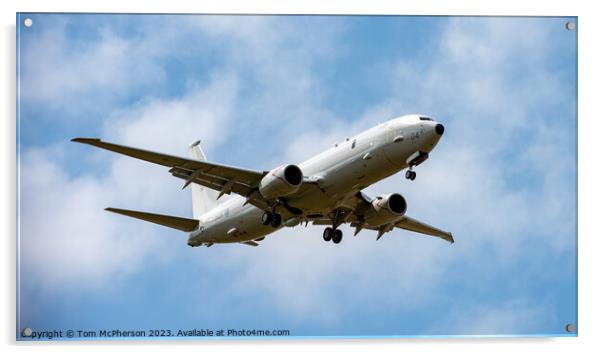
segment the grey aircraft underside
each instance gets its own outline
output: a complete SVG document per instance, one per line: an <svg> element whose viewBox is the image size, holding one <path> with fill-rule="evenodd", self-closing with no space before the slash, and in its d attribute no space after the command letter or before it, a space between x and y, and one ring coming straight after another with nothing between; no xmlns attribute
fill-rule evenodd
<svg viewBox="0 0 602 354"><path fill-rule="evenodd" d="M348 223L355 228L355 235L364 229L377 231L377 240L386 233L397 228L438 237L453 243L452 234L421 222L404 214L407 207L405 198L397 192L371 198L361 191L374 183L407 168L405 177L410 180L416 179L415 167L427 159L444 132L444 126L423 115L405 115L378 125L344 141L298 165L290 164L277 167L270 171L255 171L207 162L198 140L190 145L191 158L173 156L105 142L92 138L76 138L71 141L87 144L168 167L171 174L185 181L184 188L191 186L192 192L193 218L185 218L109 207L106 210L180 230L189 233L188 246L212 245L218 243L239 243L255 246L268 235L283 227L292 227L302 224L325 225L323 239L338 244L344 235L338 226ZM220 197L232 193L237 195L220 203Z"/></svg>

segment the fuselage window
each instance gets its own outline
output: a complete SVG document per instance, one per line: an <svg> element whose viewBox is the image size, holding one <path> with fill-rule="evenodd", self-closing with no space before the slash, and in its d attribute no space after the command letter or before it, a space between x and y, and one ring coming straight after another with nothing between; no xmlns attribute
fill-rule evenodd
<svg viewBox="0 0 602 354"><path fill-rule="evenodd" d="M355 148L356 144L356 139L354 139L352 143L352 147L351 145L352 149Z"/></svg>

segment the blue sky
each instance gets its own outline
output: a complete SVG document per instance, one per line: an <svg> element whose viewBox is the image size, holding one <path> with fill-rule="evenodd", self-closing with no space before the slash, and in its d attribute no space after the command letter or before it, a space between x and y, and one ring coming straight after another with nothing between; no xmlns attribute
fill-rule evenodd
<svg viewBox="0 0 602 354"><path fill-rule="evenodd" d="M177 328L282 328L300 336L488 334L565 334L563 326L576 321L576 33L563 28L567 18L266 16L31 15L33 27L19 27L20 53L19 151L20 185L20 324L36 329ZM453 232L457 241L453 246L436 239L395 230L375 243L375 235L363 231L357 238L345 227L346 237L338 247L321 241L321 227L285 229L269 237L257 248L235 245L190 249L183 233L103 212L108 205L185 216L191 215L190 194L163 168L68 142L74 136L96 136L111 141L185 156L187 143L200 138L211 161L267 171L281 162L298 163L340 140L387 119L412 112L428 113L446 125L446 134L413 183L398 174L367 189L369 194L400 192L409 202L407 214Z"/></svg>

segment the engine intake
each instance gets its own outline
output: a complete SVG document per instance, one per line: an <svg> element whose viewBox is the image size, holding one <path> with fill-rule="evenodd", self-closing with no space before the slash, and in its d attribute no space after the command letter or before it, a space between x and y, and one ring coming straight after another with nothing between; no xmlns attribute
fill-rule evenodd
<svg viewBox="0 0 602 354"><path fill-rule="evenodd" d="M369 225L378 226L391 223L395 221L405 214L407 207L406 199L398 193L391 193L393 194L379 196L371 202L371 207L364 215L365 220Z"/></svg>
<svg viewBox="0 0 602 354"><path fill-rule="evenodd" d="M295 186L299 186L301 183L303 179L303 174L301 170L298 166L294 165L287 165L284 169L284 179L291 185Z"/></svg>
<svg viewBox="0 0 602 354"><path fill-rule="evenodd" d="M259 191L262 196L267 199L273 199L289 195L295 193L301 185L303 180L303 174L301 170L298 166L290 164L291 165L281 166L276 168L264 176L259 185Z"/></svg>

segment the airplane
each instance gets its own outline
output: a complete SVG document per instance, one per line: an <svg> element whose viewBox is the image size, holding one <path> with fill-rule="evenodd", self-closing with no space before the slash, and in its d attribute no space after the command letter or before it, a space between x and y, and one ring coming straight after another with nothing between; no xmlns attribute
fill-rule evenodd
<svg viewBox="0 0 602 354"><path fill-rule="evenodd" d="M279 166L269 171L257 171L208 162L198 140L189 145L190 159L105 142L97 138L75 138L71 140L168 167L170 174L185 181L181 189L191 186L193 217L188 218L109 207L105 210L190 233L186 244L192 247L234 243L256 246L268 235L284 227L293 227L301 224L326 225L322 235L325 241L339 244L344 236L339 226L348 224L355 229L354 236L364 229L377 231L377 241L385 234L398 228L437 237L454 244L453 235L405 215L408 203L400 193L390 193L371 198L362 191L367 187L406 168L405 178L412 181L416 178L415 167L425 162L444 133L444 126L426 115L414 114L398 117L364 131L297 165L291 164ZM221 196L233 194L237 195L220 203Z"/></svg>

